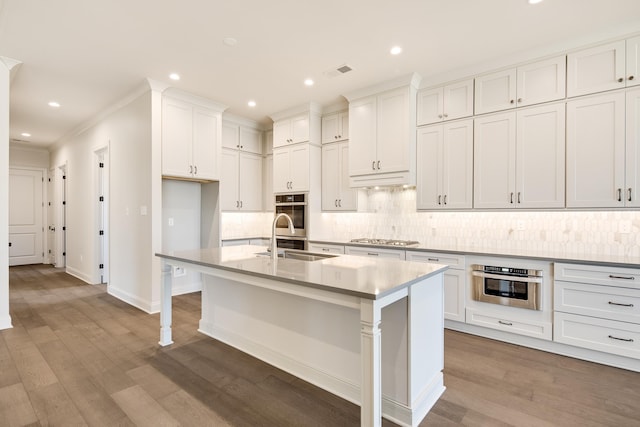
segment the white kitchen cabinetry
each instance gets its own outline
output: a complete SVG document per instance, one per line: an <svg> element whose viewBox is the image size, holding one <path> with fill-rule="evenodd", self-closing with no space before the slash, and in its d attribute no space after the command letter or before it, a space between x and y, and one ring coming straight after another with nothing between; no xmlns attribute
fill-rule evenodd
<svg viewBox="0 0 640 427"><path fill-rule="evenodd" d="M554 58L523 65L518 67L480 76L475 79L475 114L480 114L536 104L565 98L566 84L566 56L562 55Z"/></svg>
<svg viewBox="0 0 640 427"><path fill-rule="evenodd" d="M300 144L295 144L291 146L274 148L273 153L273 189L274 193L286 193L310 191L310 183L311 175L315 169L312 165L313 162L320 161L313 158L319 156L319 148L305 143Z"/></svg>
<svg viewBox="0 0 640 427"><path fill-rule="evenodd" d="M473 92L474 84L473 79L466 80L441 87L419 91L417 95L417 124L418 126L472 116L473 114Z"/></svg>
<svg viewBox="0 0 640 427"><path fill-rule="evenodd" d="M357 209L357 190L349 187L349 173L348 169L349 147L349 142L341 142L339 143L326 144L322 146L322 210L327 211L352 211Z"/></svg>
<svg viewBox="0 0 640 427"><path fill-rule="evenodd" d="M256 128L229 122L225 120L222 126L222 147L225 148L235 149L258 154L262 154L262 132Z"/></svg>
<svg viewBox="0 0 640 427"><path fill-rule="evenodd" d="M304 113L293 117L275 121L273 127L273 144L274 148L302 142L309 142L312 138L313 133L319 134L320 130L319 125L319 117L308 113Z"/></svg>
<svg viewBox="0 0 640 427"><path fill-rule="evenodd" d="M372 257L383 258L389 258L394 259L405 260L405 250L390 249L373 247L359 246L345 246L345 254L351 255Z"/></svg>
<svg viewBox="0 0 640 427"><path fill-rule="evenodd" d="M378 93L373 89L346 96L350 100L349 111L350 151L349 160L350 187L361 187L393 185L415 185L415 121L416 87L420 80L417 75L413 75L409 84L405 83L399 87Z"/></svg>
<svg viewBox="0 0 640 427"><path fill-rule="evenodd" d="M223 148L222 153L223 162L221 167L222 171L222 175L220 187L220 193L221 209L225 211L262 211L262 196L263 192L262 183L262 156L257 154L249 153L238 150Z"/></svg>
<svg viewBox="0 0 640 427"><path fill-rule="evenodd" d="M570 101L567 106L567 207L639 207L640 169L640 88L626 91L594 96Z"/></svg>
<svg viewBox="0 0 640 427"><path fill-rule="evenodd" d="M222 109L207 108L181 99L163 96L162 123L162 173L164 177L202 181L218 180L220 176L220 161L221 115Z"/></svg>
<svg viewBox="0 0 640 427"><path fill-rule="evenodd" d="M309 252L315 252L335 254L345 254L345 247L342 245L331 244L321 243L309 243L308 248Z"/></svg>
<svg viewBox="0 0 640 427"><path fill-rule="evenodd" d="M555 267L554 316L554 340L562 343L632 358L640 359L640 284L640 269L603 266L557 263Z"/></svg>
<svg viewBox="0 0 640 427"><path fill-rule="evenodd" d="M473 120L464 120L450 123L419 128L417 132L417 209L467 209L473 206Z"/></svg>
<svg viewBox="0 0 640 427"><path fill-rule="evenodd" d="M264 157L263 162L263 211L274 211L275 206L274 203L273 176L273 153Z"/></svg>
<svg viewBox="0 0 640 427"><path fill-rule="evenodd" d="M517 110L519 112L509 112L475 119L474 164L474 208L564 208L565 138L565 119L564 104L553 104Z"/></svg>
<svg viewBox="0 0 640 427"><path fill-rule="evenodd" d="M640 37L630 38L582 50L568 55L567 95L571 97L632 86L640 84L640 77L638 73L640 67Z"/></svg>
<svg viewBox="0 0 640 427"><path fill-rule="evenodd" d="M461 322L465 322L465 290L467 286L466 280L467 274L465 270L466 263L463 255L425 252L406 250L406 261L422 262L434 264L446 264L450 268L443 273L444 279L444 318Z"/></svg>
<svg viewBox="0 0 640 427"><path fill-rule="evenodd" d="M322 144L330 143L349 139L349 119L348 112L336 112L322 117Z"/></svg>

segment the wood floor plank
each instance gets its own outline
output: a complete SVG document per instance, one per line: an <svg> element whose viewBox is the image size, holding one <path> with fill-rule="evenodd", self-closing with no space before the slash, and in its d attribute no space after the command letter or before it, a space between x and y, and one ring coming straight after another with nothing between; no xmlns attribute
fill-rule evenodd
<svg viewBox="0 0 640 427"><path fill-rule="evenodd" d="M32 406L26 391L21 383L16 384L0 388L0 425L8 427L19 426L23 426L38 422L37 416Z"/></svg>
<svg viewBox="0 0 640 427"><path fill-rule="evenodd" d="M29 392L29 397L40 424L44 426L62 426L66 425L79 427L88 425L73 402L73 401L64 388L60 383L58 383Z"/></svg>
<svg viewBox="0 0 640 427"><path fill-rule="evenodd" d="M181 424L176 420L154 399L145 392L142 387L136 385L129 388L125 389L113 394L112 397L135 424L140 427L177 427Z"/></svg>
<svg viewBox="0 0 640 427"><path fill-rule="evenodd" d="M183 426L213 426L220 427L233 426L197 399L180 389L160 399L162 406Z"/></svg>

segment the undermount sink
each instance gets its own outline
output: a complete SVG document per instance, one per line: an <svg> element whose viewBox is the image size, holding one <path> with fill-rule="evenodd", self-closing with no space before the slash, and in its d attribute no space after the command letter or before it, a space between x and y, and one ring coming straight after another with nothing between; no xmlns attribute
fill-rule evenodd
<svg viewBox="0 0 640 427"><path fill-rule="evenodd" d="M337 257L338 255L329 254L321 253L314 253L305 251L297 250L285 250L278 253L278 258L292 259L304 261L316 261L329 258ZM269 252L261 252L256 254L258 256L269 256L272 254Z"/></svg>

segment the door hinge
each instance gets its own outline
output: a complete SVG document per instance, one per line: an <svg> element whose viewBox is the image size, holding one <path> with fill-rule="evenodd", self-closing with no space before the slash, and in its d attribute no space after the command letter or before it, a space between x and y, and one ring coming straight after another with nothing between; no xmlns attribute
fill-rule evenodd
<svg viewBox="0 0 640 427"><path fill-rule="evenodd" d="M62 255L66 257L66 252L62 252L64 253Z"/></svg>
<svg viewBox="0 0 640 427"><path fill-rule="evenodd" d="M66 175L64 175L63 174L62 179L66 179Z"/></svg>
<svg viewBox="0 0 640 427"><path fill-rule="evenodd" d="M51 202L48 202L48 206L51 206Z"/></svg>
<svg viewBox="0 0 640 427"><path fill-rule="evenodd" d="M66 231L66 226L63 226L62 229L64 231Z"/></svg>
<svg viewBox="0 0 640 427"><path fill-rule="evenodd" d="M62 201L62 204L65 205L66 205L66 201Z"/></svg>
<svg viewBox="0 0 640 427"><path fill-rule="evenodd" d="M104 235L104 230L99 230L99 235L102 235L100 236Z"/></svg>
<svg viewBox="0 0 640 427"><path fill-rule="evenodd" d="M104 268L104 264L99 264L99 268L102 269Z"/></svg>
<svg viewBox="0 0 640 427"><path fill-rule="evenodd" d="M104 200L104 196L100 196L99 199L100 202L103 202Z"/></svg>
<svg viewBox="0 0 640 427"><path fill-rule="evenodd" d="M51 182L51 178L48 178L48 182Z"/></svg>
<svg viewBox="0 0 640 427"><path fill-rule="evenodd" d="M104 163L102 162L100 162L99 165L100 168L103 168L104 167Z"/></svg>

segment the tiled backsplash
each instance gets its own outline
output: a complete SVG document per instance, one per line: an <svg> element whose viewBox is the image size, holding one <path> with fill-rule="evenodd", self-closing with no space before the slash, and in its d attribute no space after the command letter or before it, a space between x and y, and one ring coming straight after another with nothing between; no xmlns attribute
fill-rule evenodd
<svg viewBox="0 0 640 427"><path fill-rule="evenodd" d="M526 211L490 212L486 211L452 212L415 212L416 193L414 189L368 190L366 212L338 213L320 213L319 227L311 231L313 240L347 241L353 238L370 237L390 239L417 240L424 246L436 249L484 251L494 253L508 253L512 251L551 252L595 256L640 256L640 212L623 210L611 211ZM238 214L227 213L222 216L222 238L268 235L273 213Z"/></svg>

